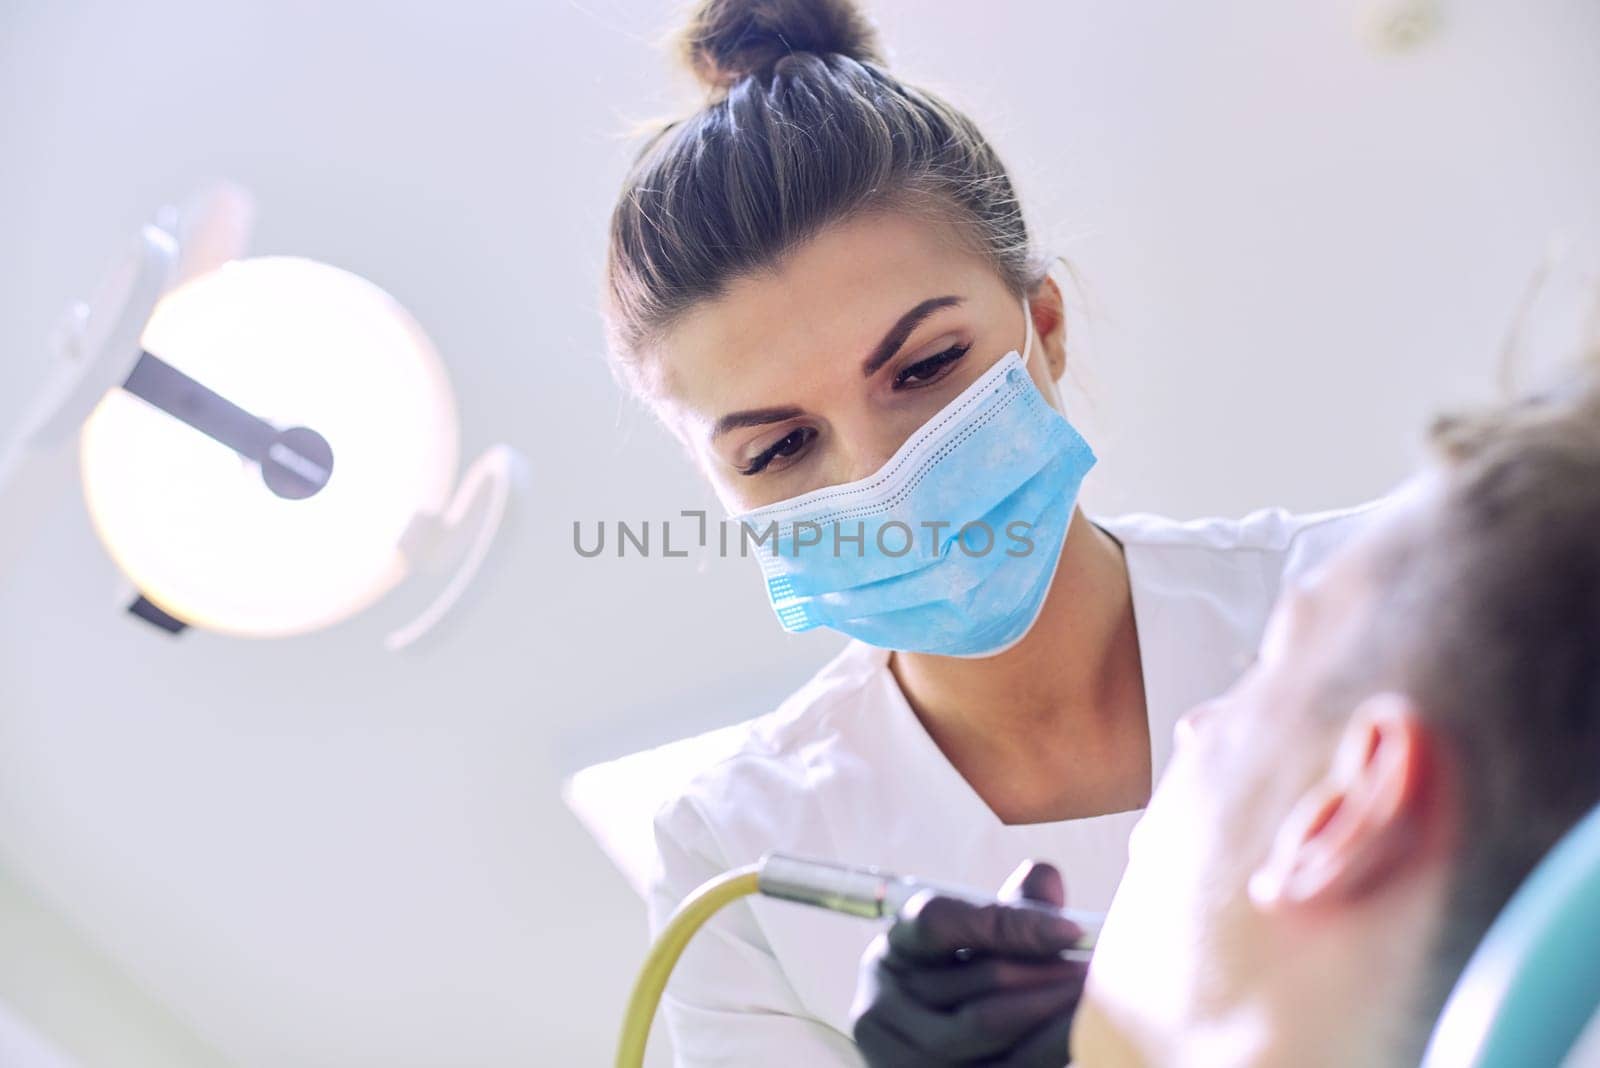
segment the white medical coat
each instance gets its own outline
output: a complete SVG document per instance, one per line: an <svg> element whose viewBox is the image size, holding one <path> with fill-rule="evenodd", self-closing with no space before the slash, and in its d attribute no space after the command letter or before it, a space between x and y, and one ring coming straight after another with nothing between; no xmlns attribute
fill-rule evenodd
<svg viewBox="0 0 1600 1068"><path fill-rule="evenodd" d="M1005 825L944 757L913 713L887 667L887 652L855 641L775 711L752 721L584 771L569 784L568 800L646 897L652 932L658 931L682 899L705 880L775 850L853 864L868 864L945 883L993 890L1025 858L1046 859L1062 869L1073 906L1104 911L1127 863L1127 841L1139 811L1042 824ZM1180 523L1143 514L1096 522L1124 545L1144 678L1155 776L1169 761L1173 725L1187 709L1224 691L1252 657L1280 586L1321 560L1370 514L1370 507L1303 517L1267 510L1242 519ZM689 944L663 1001L679 1066L686 1068L825 1068L862 1063L850 1038L850 1010L860 955L882 924L755 897L726 908ZM648 792L654 785L668 793L654 815L653 842L613 803L619 791Z"/></svg>

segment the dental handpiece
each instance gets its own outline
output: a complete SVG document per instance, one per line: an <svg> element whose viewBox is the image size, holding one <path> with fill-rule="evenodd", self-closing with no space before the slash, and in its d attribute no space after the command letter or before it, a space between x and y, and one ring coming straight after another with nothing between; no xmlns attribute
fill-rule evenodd
<svg viewBox="0 0 1600 1068"><path fill-rule="evenodd" d="M886 872L874 867L858 867L801 858L774 852L761 858L757 882L762 895L870 919L894 916L911 898L924 890L979 906L999 903L994 895ZM1059 910L1045 904L1023 900L1006 903L1015 907L1032 908L1057 913L1079 926L1084 933L1063 956L1069 959L1086 960L1095 945L1104 918L1103 914L1067 908Z"/></svg>

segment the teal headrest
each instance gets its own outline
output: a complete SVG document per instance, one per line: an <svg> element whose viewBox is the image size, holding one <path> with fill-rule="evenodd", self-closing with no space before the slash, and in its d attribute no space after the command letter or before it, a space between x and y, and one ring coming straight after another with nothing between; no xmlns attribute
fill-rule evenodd
<svg viewBox="0 0 1600 1068"><path fill-rule="evenodd" d="M1423 1068L1531 1068L1560 1065L1600 1006L1600 810L1593 810L1553 848L1508 902L1469 961L1445 1005L1426 1051Z"/></svg>

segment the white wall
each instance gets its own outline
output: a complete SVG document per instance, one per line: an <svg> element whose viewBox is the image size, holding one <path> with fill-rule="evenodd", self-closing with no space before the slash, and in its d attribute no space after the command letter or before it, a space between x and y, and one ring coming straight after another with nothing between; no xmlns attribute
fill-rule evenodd
<svg viewBox="0 0 1600 1068"><path fill-rule="evenodd" d="M674 5L615 0L563 3L256 0L6 0L0 22L0 427L44 378L42 338L152 206L213 175L239 179L260 197L259 250L316 256L371 277L409 305L448 356L461 399L467 452L506 438L532 459L537 503L510 566L451 640L409 660L385 657L362 626L274 645L149 634L116 614L113 583L76 501L41 519L24 566L0 578L0 865L27 895L62 916L202 1047L243 1066L588 1064L602 1062L643 937L640 910L557 800L559 777L582 763L763 711L835 645L826 635L787 640L770 621L751 567L689 561L575 559L571 521L659 517L707 502L672 444L612 387L594 311L603 222L629 149L619 130L674 105L658 37ZM1421 420L1443 400L1484 395L1510 309L1553 233L1600 240L1600 9L1590 0L1441 0L1442 33L1412 55L1376 55L1355 32L1355 4L882 1L875 4L901 70L945 88L983 121L1014 165L1037 219L1089 280L1096 314L1078 329L1090 401L1075 404L1106 458L1089 493L1099 506L1188 513L1345 504L1378 492L1408 468Z"/></svg>
<svg viewBox="0 0 1600 1068"><path fill-rule="evenodd" d="M0 1062L20 1068L71 1068L60 1052L34 1030L0 1004Z"/></svg>
<svg viewBox="0 0 1600 1068"><path fill-rule="evenodd" d="M81 1068L94 1065L115 1065L119 1068L206 1068L227 1063L184 1024L182 1007L158 1002L84 937L73 924L45 906L0 869L0 1064L8 1068Z"/></svg>

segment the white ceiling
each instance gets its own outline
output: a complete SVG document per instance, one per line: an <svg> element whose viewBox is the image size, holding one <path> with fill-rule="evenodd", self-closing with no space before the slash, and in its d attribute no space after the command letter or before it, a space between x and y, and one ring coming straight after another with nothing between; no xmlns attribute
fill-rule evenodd
<svg viewBox="0 0 1600 1068"><path fill-rule="evenodd" d="M261 202L256 249L318 257L370 277L406 303L446 353L461 402L467 454L506 439L530 457L535 491L507 561L454 632L414 658L383 655L370 623L274 645L154 634L118 614L118 588L75 500L40 518L24 564L0 579L0 868L188 1036L181 1060L263 1066L600 1064L643 941L641 910L557 800L559 777L583 763L761 712L823 659L832 638L786 639L770 621L751 567L715 562L576 558L571 522L667 516L708 502L673 444L615 391L594 312L604 218L628 153L627 124L674 107L659 37L670 5L616 0L451 3L6 0L0 22L0 428L44 379L44 336L153 207L214 176L242 181ZM1070 253L1093 295L1094 317L1078 324L1085 393L1074 405L1106 457L1091 491L1099 507L1234 512L1265 503L1331 507L1377 493L1407 469L1421 420L1442 401L1483 395L1510 311L1553 234L1600 247L1600 9L1590 0L1440 0L1441 33L1411 55L1379 55L1362 42L1355 3L884 3L875 4L900 69L943 88L978 116L1016 168L1040 229ZM36 1024L67 1051L98 1065L93 1005ZM0 964L0 995L25 1014L57 995Z"/></svg>

